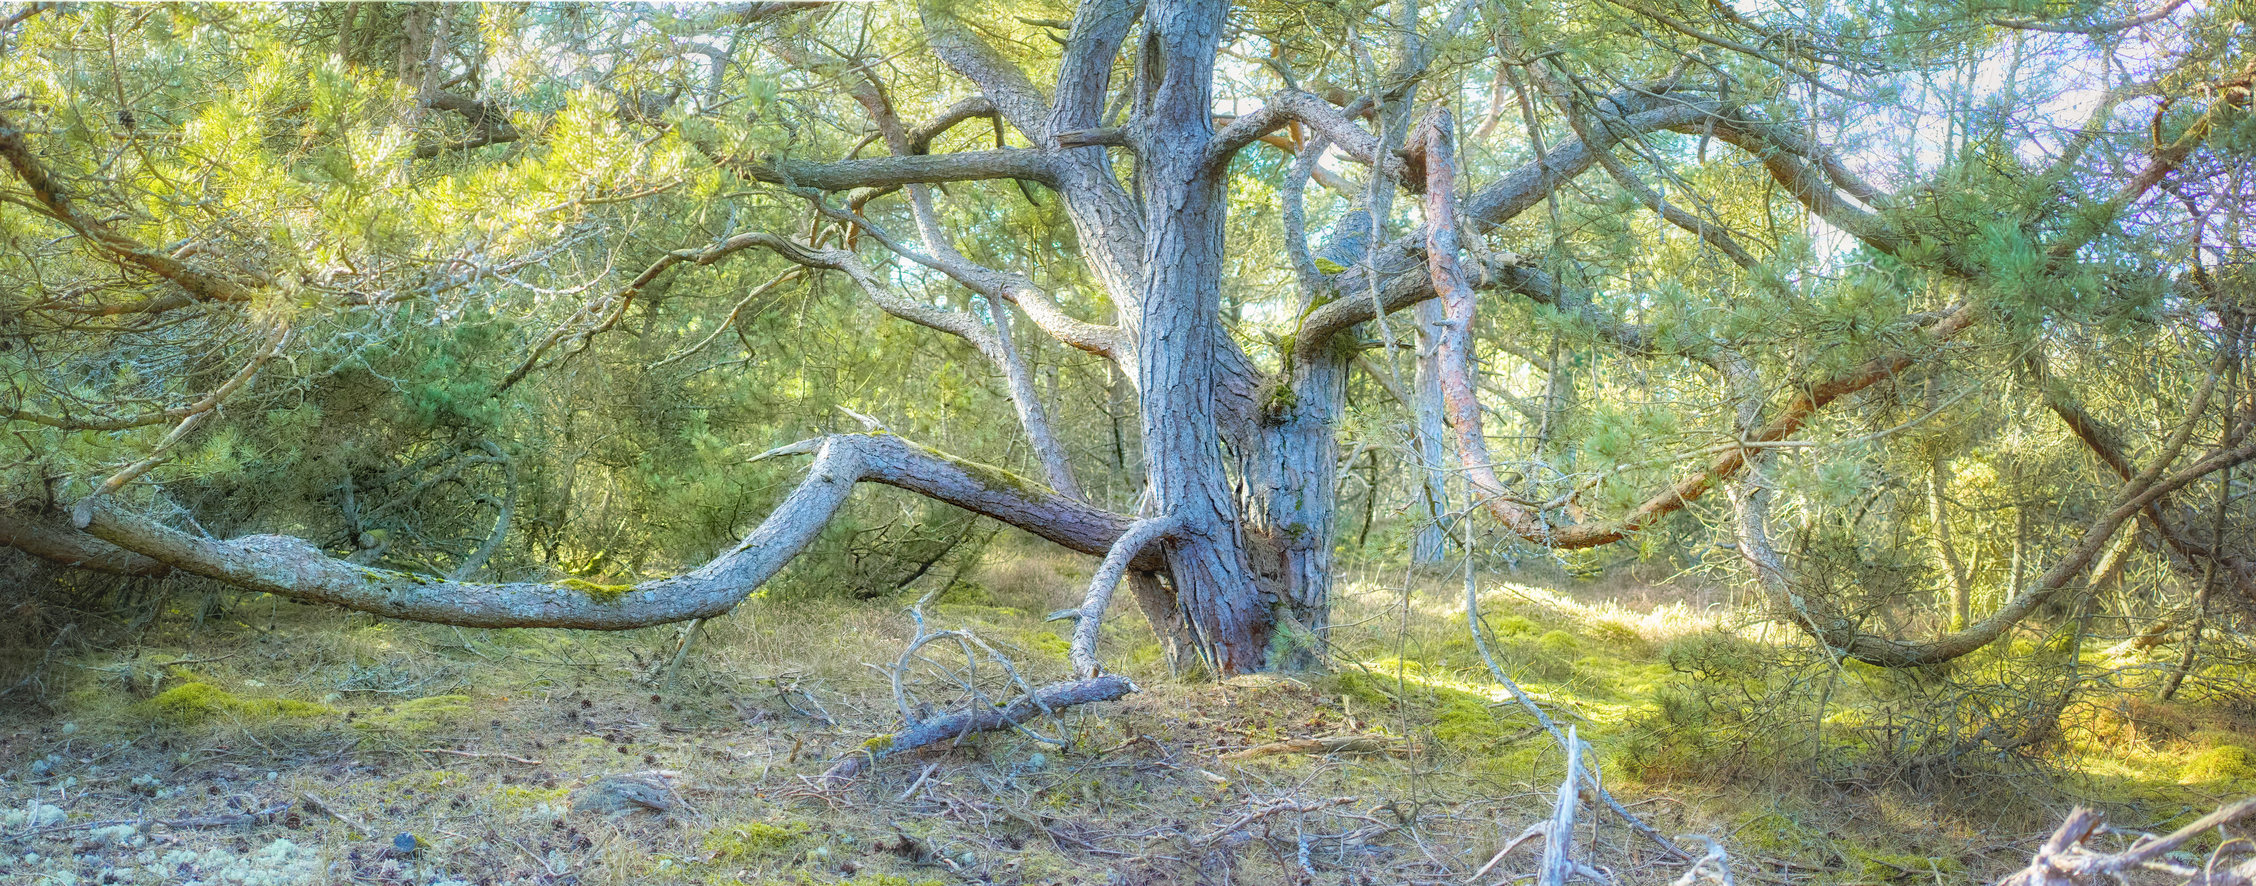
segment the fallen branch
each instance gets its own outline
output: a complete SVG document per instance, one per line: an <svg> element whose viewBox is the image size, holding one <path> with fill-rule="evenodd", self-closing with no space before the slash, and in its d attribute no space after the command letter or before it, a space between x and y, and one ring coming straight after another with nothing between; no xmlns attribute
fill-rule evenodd
<svg viewBox="0 0 2256 886"><path fill-rule="evenodd" d="M1049 684L1002 706L979 706L924 720L901 732L875 737L864 748L837 760L821 777L824 784L838 784L857 776L878 760L983 732L1012 728L1043 713L1094 702L1116 700L1138 689L1126 676L1108 675L1098 678Z"/></svg>
<svg viewBox="0 0 2256 886"><path fill-rule="evenodd" d="M1392 737L1380 735L1349 735L1317 738L1299 738L1282 740L1254 746L1222 755L1218 759L1227 762L1234 762L1281 754L1368 754L1399 753L1396 740Z"/></svg>
<svg viewBox="0 0 2256 886"><path fill-rule="evenodd" d="M1563 886L1575 872L1575 865L1571 857L1575 813L1579 802L1577 779L1581 765L1580 744L1573 725L1569 725L1566 742L1566 770L1558 790L1553 814L1546 826L1543 857L1538 869L1537 886Z"/></svg>
<svg viewBox="0 0 2256 886"><path fill-rule="evenodd" d="M2037 852L2027 868L1999 882L2001 886L2091 886L2095 884L2119 882L2125 872L2137 869L2157 870L2180 877L2190 886L2247 886L2256 882L2256 857L2220 870L2213 862L2203 870L2167 862L2165 855L2206 832L2256 814L2256 797L2228 805L2164 837L2144 837L2124 851L2112 854L2095 852L2083 844L2104 824L2104 813L2078 806Z"/></svg>
<svg viewBox="0 0 2256 886"><path fill-rule="evenodd" d="M1259 820L1281 813L1304 814L1351 803L1354 798L1346 797L1336 797L1325 800L1305 801L1282 799L1249 811L1210 833L1191 839L1190 845L1201 848L1213 845Z"/></svg>
<svg viewBox="0 0 2256 886"><path fill-rule="evenodd" d="M471 752L437 748L418 749L423 753L435 753L475 759L496 758L527 765L543 765L544 761L537 759L533 759L502 753L489 753Z"/></svg>
<svg viewBox="0 0 2256 886"><path fill-rule="evenodd" d="M1596 798L1635 832L1657 845L1673 860L1691 861L1694 857L1631 812L1606 790L1601 779L1580 762L1577 741L1561 730L1522 688L1506 674L1491 652L1478 606L1476 580L1472 562L1468 557L1465 572L1465 604L1469 628L1475 647L1494 679L1502 685L1519 705L1533 716L1539 728L1548 733L1569 753L1569 772L1578 770L1588 777L1588 788Z"/></svg>
<svg viewBox="0 0 2256 886"><path fill-rule="evenodd" d="M300 797L310 806L367 836L373 836L376 832L362 822L346 815L324 800L310 793L301 792Z"/></svg>

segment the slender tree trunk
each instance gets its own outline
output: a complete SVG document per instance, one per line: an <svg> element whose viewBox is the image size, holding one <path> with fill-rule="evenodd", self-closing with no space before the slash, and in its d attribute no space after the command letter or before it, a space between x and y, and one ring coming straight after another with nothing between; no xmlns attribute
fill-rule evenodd
<svg viewBox="0 0 2256 886"><path fill-rule="evenodd" d="M1449 509L1446 463L1449 457L1447 421L1436 354L1440 324L1444 321L1443 308L1437 301L1429 300L1417 305L1419 356L1414 377L1415 431L1414 446L1422 479L1422 501L1413 510L1421 524L1412 544L1412 560L1416 566L1433 567L1442 564L1447 552L1448 536L1439 523Z"/></svg>
<svg viewBox="0 0 2256 886"><path fill-rule="evenodd" d="M1932 460L1928 486L1929 515L1933 526L1932 539L1950 585L1952 619L1949 630L1963 630L1971 621L1971 587L1966 568L1958 556L1951 534L1951 526L1946 506L1946 493L1950 479L1949 457L1938 455Z"/></svg>

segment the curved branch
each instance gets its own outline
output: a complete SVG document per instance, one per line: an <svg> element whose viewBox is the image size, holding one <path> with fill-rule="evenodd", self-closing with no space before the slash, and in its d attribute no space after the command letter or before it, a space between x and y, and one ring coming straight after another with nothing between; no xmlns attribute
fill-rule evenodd
<svg viewBox="0 0 2256 886"><path fill-rule="evenodd" d="M1079 609L1068 656L1078 677L1085 679L1101 675L1102 668L1096 656L1096 645L1103 615L1131 561L1152 544L1172 534L1179 524L1172 516L1139 519L1119 538L1107 553L1092 577L1083 604Z"/></svg>
<svg viewBox="0 0 2256 886"><path fill-rule="evenodd" d="M764 521L732 549L693 571L630 586L608 587L583 583L470 583L365 567L329 557L304 540L262 534L224 541L194 537L104 501L87 510L84 528L94 539L177 569L307 603L324 603L395 618L476 627L557 627L620 630L723 614L783 568L818 533L861 481L905 489L1008 523L1080 552L1102 555L1130 525L1130 519L1072 500L1013 473L947 456L886 433L837 435L823 439L807 477ZM29 535L33 553L65 547L48 539ZM1138 557L1137 569L1160 569L1158 556ZM75 540L81 550L99 550Z"/></svg>
<svg viewBox="0 0 2256 886"><path fill-rule="evenodd" d="M2076 545L2023 592L1980 621L1931 642L1907 642L1865 633L1843 614L1816 611L1795 589L1790 573L1767 539L1767 494L1734 495L1742 541L1741 552L1749 560L1764 591L1792 616L1797 625L1839 653L1875 666L1897 668L1929 666L1953 660L1989 645L2061 592L2075 586L2075 581L2106 548L2114 533L2157 499L2211 473L2256 460L2256 440L2230 449L2218 450L2167 478L2155 479L2153 472L2124 484L2109 507L2087 529Z"/></svg>
<svg viewBox="0 0 2256 886"><path fill-rule="evenodd" d="M2076 544L2026 590L1980 621L1930 642L1907 642L1865 633L1846 614L1817 610L1800 595L1788 568L1767 539L1768 495L1758 482L1750 493L1733 496L1742 541L1741 550L1766 594L1811 636L1842 654L1870 664L1885 667L1920 667L1946 662L1985 647L2073 584L2103 551L2120 527L2172 492L2210 474L2256 460L2256 437L2234 447L2216 449L2174 474L2163 475L2185 445L2213 390L2219 373L2213 371L2188 408L2186 421L2161 448L2154 463L2121 485L2107 508L2093 521Z"/></svg>

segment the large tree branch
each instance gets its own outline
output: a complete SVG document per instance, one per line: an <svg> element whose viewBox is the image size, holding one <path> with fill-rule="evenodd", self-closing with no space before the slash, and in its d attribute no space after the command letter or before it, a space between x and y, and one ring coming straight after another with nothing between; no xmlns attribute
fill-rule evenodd
<svg viewBox="0 0 2256 886"><path fill-rule="evenodd" d="M1048 157L1038 150L1006 149L938 154L915 154L877 158L857 158L826 162L726 157L722 162L757 181L822 191L845 191L860 188L892 188L910 184L1015 179L1053 185L1055 178Z"/></svg>
<svg viewBox="0 0 2256 886"><path fill-rule="evenodd" d="M329 557L302 539L264 534L228 540L199 539L105 501L86 509L84 531L95 539L176 569L308 603L324 603L401 619L481 627L559 627L618 630L723 614L783 568L819 532L859 482L874 482L909 490L1018 527L1080 552L1103 555L1132 522L1128 518L1091 507L1010 472L946 456L887 433L836 435L789 449L817 454L807 477L764 521L732 549L691 572L620 588L583 583L469 583L361 566ZM0 520L0 529L26 541L33 553L104 552L83 540L23 530L24 522ZM1145 556L1134 565L1141 569L1159 568L1157 556Z"/></svg>
<svg viewBox="0 0 2256 886"><path fill-rule="evenodd" d="M2256 561L2237 551L2198 540L2188 529L2189 515L2163 498L2152 503L2147 514L2165 545L2190 563L2204 561L2215 562L2229 578L2230 584L2249 602L2256 603ZM2137 473L2124 450L2120 434L2089 413L2062 388L2049 383L2045 386L2043 399L2047 408L2054 413L2102 464L2124 481L2131 481Z"/></svg>
<svg viewBox="0 0 2256 886"><path fill-rule="evenodd" d="M1000 115L1033 144L1044 145L1048 143L1046 127L1051 105L1021 69L972 31L957 15L960 7L945 7L927 0L917 5L928 46L946 65L978 86Z"/></svg>
<svg viewBox="0 0 2256 886"><path fill-rule="evenodd" d="M1979 621L1930 642L1904 641L1865 632L1854 618L1823 601L1812 601L1802 594L1787 565L1768 541L1768 493L1757 479L1733 498L1741 537L1741 553L1753 569L1759 584L1785 616L1830 648L1861 661L1884 667L1921 667L1946 662L1987 646L2051 599L2070 588L2100 554L2120 527L2171 493L2203 477L2256 459L2256 437L2212 450L2182 469L2169 473L2206 410L2228 355L2222 355L2196 394L2180 427L2161 445L2152 465L2128 478L2074 546L2028 588ZM2228 409L2227 425L2235 419Z"/></svg>
<svg viewBox="0 0 2256 886"><path fill-rule="evenodd" d="M179 285L189 298L198 301L250 302L253 288L184 261L123 234L98 219L84 215L60 182L56 181L32 153L23 136L25 132L4 114L0 114L0 153L50 216L94 245L114 261L142 269ZM170 305L170 300L160 299L148 303Z"/></svg>
<svg viewBox="0 0 2256 886"><path fill-rule="evenodd" d="M0 543L63 565L120 575L154 577L168 576L172 570L167 564L117 546L85 533L72 526L67 516L0 508Z"/></svg>

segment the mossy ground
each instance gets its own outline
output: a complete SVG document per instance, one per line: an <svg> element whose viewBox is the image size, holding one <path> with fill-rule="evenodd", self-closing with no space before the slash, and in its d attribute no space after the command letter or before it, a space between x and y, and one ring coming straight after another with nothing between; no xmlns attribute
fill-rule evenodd
<svg viewBox="0 0 2256 886"><path fill-rule="evenodd" d="M1544 815L1562 763L1556 747L1489 677L1469 637L1456 581L1422 582L1405 594L1398 573L1348 576L1341 589L1332 673L1200 683L1169 679L1133 607L1116 606L1100 652L1145 691L1044 726L1063 746L1011 734L987 734L947 752L883 762L850 786L825 791L810 778L900 720L884 673L913 630L898 604L754 601L705 627L675 687L658 685L678 634L673 627L612 634L525 630L459 631L241 597L232 619L161 618L132 642L58 667L46 710L13 710L0 734L0 808L54 804L69 816L60 827L0 827L0 879L179 882L160 862L171 848L248 859L279 838L319 852L320 882L841 884L1296 882L1302 841L1321 882L1461 881L1512 835ZM1813 775L1787 742L1755 749L1683 744L1685 692L1760 682L1742 673L1766 640L1722 623L1695 589L1560 586L1489 580L1480 600L1499 661L1555 719L1589 741L1612 790L1663 831L1723 839L1743 880L1844 884L1984 881L2016 866L2069 802L2099 802L2129 823L2160 828L2256 790L2256 743L2244 722L2196 705L2135 702L2076 708L2055 764L1988 793ZM1035 682L1062 678L1065 624L1040 619L1078 597L1086 562L1023 548L999 550L980 587L958 588L926 609L928 627L976 632ZM668 815L593 816L570 812L573 791L609 774L672 771L685 806ZM1601 815L1587 853L1626 882L1664 882L1677 870ZM1350 734L1391 736L1395 754L1223 758L1266 741ZM1848 674L1824 722L1843 734L1886 710L1888 683ZM1346 800L1313 812L1269 816L1232 834L1224 825L1277 800ZM148 821L141 846L97 836L93 824ZM911 694L946 701L921 669ZM228 828L162 823L245 815ZM412 856L388 848L403 833L422 843ZM1533 860L1514 856L1503 867L1523 874ZM1774 730L1798 737L1807 720Z"/></svg>

